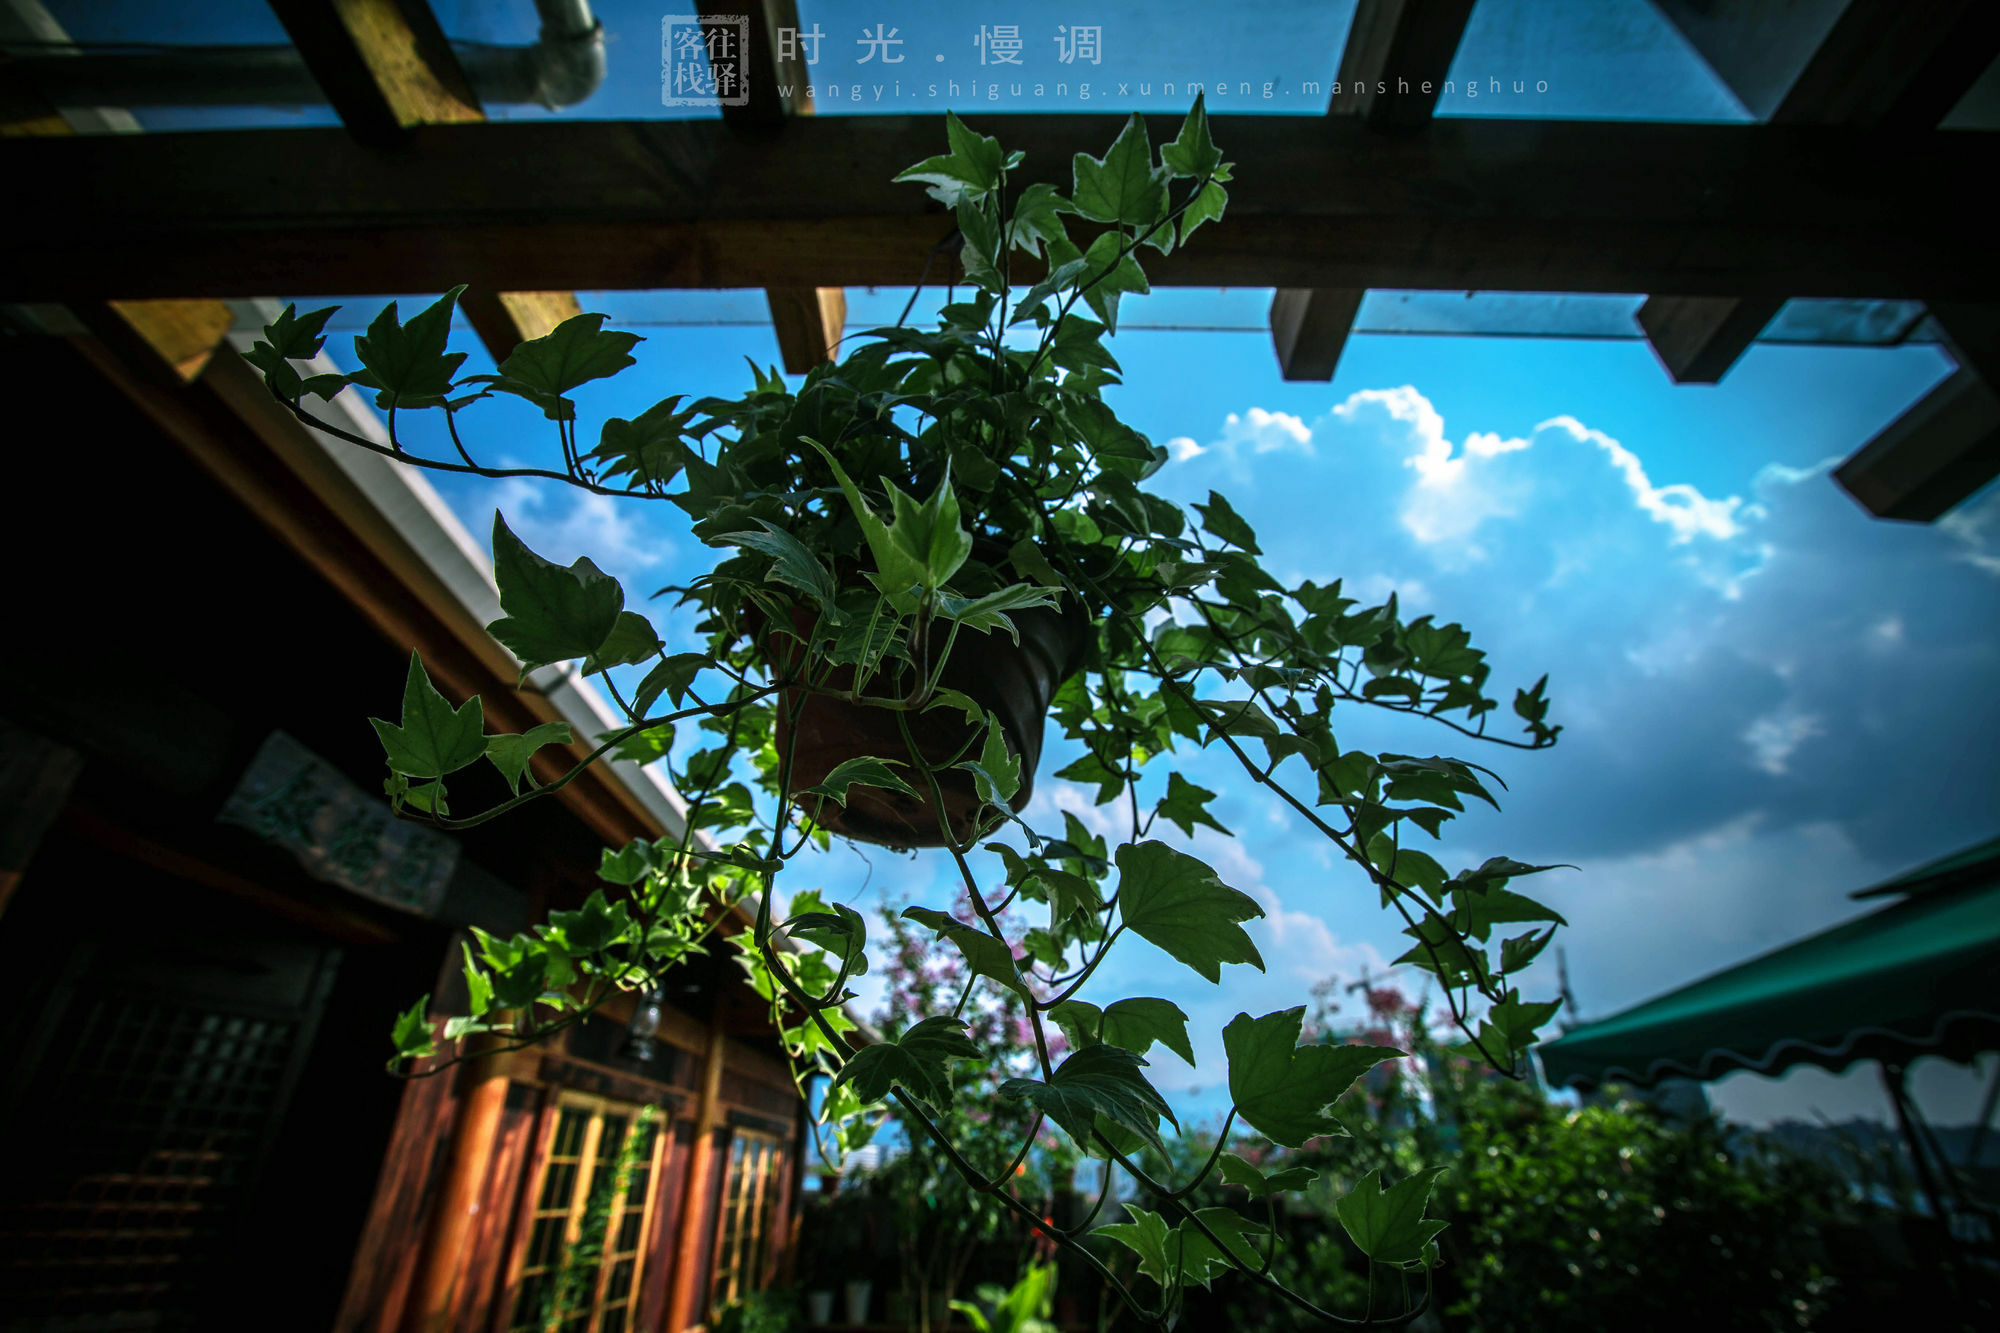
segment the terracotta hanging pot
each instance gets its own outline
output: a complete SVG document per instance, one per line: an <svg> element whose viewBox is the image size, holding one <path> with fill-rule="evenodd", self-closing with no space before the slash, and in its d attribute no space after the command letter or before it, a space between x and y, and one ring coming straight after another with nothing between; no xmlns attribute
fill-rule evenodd
<svg viewBox="0 0 2000 1333"><path fill-rule="evenodd" d="M897 848L944 846L935 802L922 777L907 766L908 751L893 710L796 690L781 693L774 739L779 756L792 754L792 790L817 785L845 760L868 755L905 764L898 772L918 793L914 796L880 788L852 787L845 807L827 800L816 817L822 826L847 838ZM1018 645L1001 630L985 633L962 629L939 678L939 688L962 692L996 716L1011 751L1021 762L1021 784L1010 804L1018 812L1030 798L1041 751L1046 714L1057 687L1081 667L1089 621L1079 600L1065 593L1058 608L1009 612L1019 635ZM904 714L919 751L935 766L953 840L962 844L973 835L982 804L969 771L946 766L971 741L968 756L977 756L976 729L957 708L943 707ZM800 640L784 639L782 647L767 638L764 652L774 666L785 666L779 654L800 651ZM932 624L928 637L930 661L945 650L949 624ZM854 685L853 667L832 673L827 688L844 692ZM893 688L886 673L877 673L862 693L888 694ZM801 607L793 616L799 635L809 632L813 616ZM797 739L793 742L793 716L797 715Z"/></svg>

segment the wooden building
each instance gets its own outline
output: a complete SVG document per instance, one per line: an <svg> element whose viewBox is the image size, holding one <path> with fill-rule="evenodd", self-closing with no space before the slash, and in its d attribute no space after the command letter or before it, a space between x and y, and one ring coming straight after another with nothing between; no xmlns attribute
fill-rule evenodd
<svg viewBox="0 0 2000 1333"><path fill-rule="evenodd" d="M417 647L445 690L481 694L494 725L519 729L563 717L584 737L612 724L562 670L514 692L515 665L482 628L498 604L478 552L426 485L406 469L316 438L283 413L227 342L177 367L114 313L98 330L0 338L6 392L49 407L34 433L18 434L4 542L14 629L0 667L0 955L12 999L1 1016L0 1329L339 1329L342 1333L526 1329L584 1215L594 1176L633 1134L642 1140L584 1299L593 1333L686 1328L719 1301L769 1283L786 1261L802 1141L801 1104L763 1008L723 949L669 975L652 1057L633 1058L629 999L550 1044L405 1081L385 1072L390 1019L429 988L435 1014L460 1012L459 941L468 925L508 933L589 893L602 848L679 829L679 804L647 771L620 764L572 784L559 797L455 839L388 817L378 743L365 719L392 710L407 653Z"/></svg>

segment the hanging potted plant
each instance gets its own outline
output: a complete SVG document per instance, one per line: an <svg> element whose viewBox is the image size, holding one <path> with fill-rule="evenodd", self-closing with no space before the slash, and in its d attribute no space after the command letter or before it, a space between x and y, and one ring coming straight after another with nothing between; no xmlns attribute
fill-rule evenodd
<svg viewBox="0 0 2000 1333"><path fill-rule="evenodd" d="M1172 252L1224 215L1230 174L1199 99L1173 139L1156 150L1134 115L1102 157L1076 154L1070 189L1023 177L1023 157L947 116L947 152L902 172L952 212L968 298L945 306L934 329L877 328L793 389L773 371L739 399L667 400L584 441L572 392L631 364L635 338L585 314L520 347L491 375L462 376L447 343L455 291L403 324L391 305L355 343L359 372L302 376L329 313L286 311L249 355L279 399L313 427L417 466L490 476L547 478L599 494L666 499L723 558L673 595L704 647L674 654L595 564L546 562L496 517L492 549L503 617L489 628L529 669L575 659L603 677L626 719L566 772L611 755L664 765L688 804L683 831L604 854L605 891L506 941L482 935L466 959L470 1012L434 1022L421 1001L396 1022L397 1068L483 1033L531 1043L580 1020L618 990L648 988L723 920L713 902L756 903L757 926L735 940L799 1067L831 1075L818 1122L850 1148L866 1141L890 1098L975 1190L1095 1273L1151 1321L1175 1318L1182 1289L1229 1269L1308 1312L1332 1316L1271 1277L1253 1218L1183 1203L1212 1170L1259 1199L1308 1184L1310 1170L1271 1174L1223 1149L1237 1120L1281 1147L1339 1130L1325 1110L1391 1048L1299 1045L1304 1005L1225 1026L1230 1118L1194 1182L1157 1180L1139 1156L1177 1125L1143 1070L1154 1048L1194 1059L1186 1013L1159 996L1086 1003L1076 994L1128 930L1215 984L1224 965L1264 966L1243 924L1263 908L1157 830L1221 826L1207 809L1215 794L1148 762L1179 747L1218 748L1346 858L1415 943L1402 962L1429 971L1471 1054L1513 1077L1555 1004L1524 999L1516 981L1561 921L1508 882L1547 869L1497 857L1453 875L1421 848L1470 798L1492 801L1487 770L1459 758L1342 750L1329 721L1335 708L1386 709L1501 745L1534 750L1555 741L1542 681L1513 697L1520 738L1495 736L1486 662L1462 628L1358 603L1335 583L1283 583L1264 567L1252 527L1218 494L1186 511L1145 487L1168 456L1103 401L1120 368L1106 345L1126 296L1147 291L1141 255ZM1033 1060L1018 1071L967 1037L962 1002L863 1046L842 1006L867 962L867 925L854 909L801 892L777 920L774 889L789 862L837 834L902 847L943 846L962 882L963 914L908 907L973 978L1019 997ZM548 794L531 762L540 746L573 742L564 724L488 737L478 700L446 701L413 657L400 721L377 720L397 809L448 828L466 827ZM1343 1227L1371 1263L1413 1277L1436 1261L1424 1171L1387 1186L1368 1178L1339 1207ZM1077 1230L1060 1227L1012 1194L1011 1183L1047 1122L1106 1164L1101 1195ZM1034 1127L1012 1160L980 1165L956 1148L950 1068L987 1060L1000 1095L1029 1105ZM540 405L560 451L560 466L496 468L457 429L460 415L497 393ZM1049 720L1082 752L1057 776L1090 786L1122 833L1115 846L1070 815L1059 833L1022 819ZM1159 1295L1140 1300L1081 1242L1123 1172L1137 1183L1125 1216L1093 1233L1133 1248ZM322 422L309 403L354 385L387 411L387 444ZM513 796L482 811L453 813L446 781L482 760L498 768ZM410 450L396 435L398 412L443 409L451 452ZM1406 1322L1428 1299L1417 1295L1375 1315ZM1043 920L1016 938L1009 905ZM970 859L981 841L998 855L987 871ZM674 745L693 726L702 748Z"/></svg>

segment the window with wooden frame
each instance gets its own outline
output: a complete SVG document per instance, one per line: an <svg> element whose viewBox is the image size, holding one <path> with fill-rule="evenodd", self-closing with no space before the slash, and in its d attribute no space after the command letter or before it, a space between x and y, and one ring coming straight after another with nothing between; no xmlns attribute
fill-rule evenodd
<svg viewBox="0 0 2000 1333"><path fill-rule="evenodd" d="M579 1093L564 1092L550 1109L540 1164L527 1197L530 1206L509 1285L514 1300L504 1327L512 1333L628 1333L632 1322L669 1135L665 1112L642 1124L639 1107ZM597 1252L583 1244L593 1197L609 1190L604 1203L606 1220ZM622 1189L615 1187L619 1160L632 1135L631 1166ZM565 1288L569 1295L560 1320L553 1304Z"/></svg>
<svg viewBox="0 0 2000 1333"><path fill-rule="evenodd" d="M732 1135L717 1230L711 1304L721 1306L737 1300L760 1287L770 1248L784 1153L782 1142L777 1138L738 1128Z"/></svg>

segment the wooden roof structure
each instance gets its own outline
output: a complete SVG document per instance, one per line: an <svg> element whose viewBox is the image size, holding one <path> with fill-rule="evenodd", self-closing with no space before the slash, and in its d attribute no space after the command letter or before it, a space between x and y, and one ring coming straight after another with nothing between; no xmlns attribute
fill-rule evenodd
<svg viewBox="0 0 2000 1333"><path fill-rule="evenodd" d="M1808 0L1776 8L1749 0L1653 0L1760 122L1711 124L1433 117L1475 0L1360 0L1340 61L1340 86L1384 89L1331 99L1327 116L1215 115L1215 135L1238 164L1227 224L1197 248L1149 263L1151 281L1168 286L1274 287L1271 333L1286 378L1329 380L1368 288L1649 293L1638 323L1669 374L1681 384L1719 381L1789 297L1905 298L1924 301L1962 369L1840 468L1838 480L1877 516L1931 521L2000 472L2000 280L1991 219L1967 197L2000 173L2000 134L1937 127L2000 55L2000 7L1977 0ZM495 358L578 310L575 289L764 288L786 365L796 373L823 359L841 334L845 287L912 285L953 222L932 200L890 177L934 148L936 116L817 116L799 91L779 97L777 30L797 22L792 0L750 6L748 101L713 120L489 122L422 0L270 0L347 129L251 129L162 136L41 134L19 123L0 142L0 178L33 207L9 210L0 262L0 301L63 304L192 302L292 290L333 296L470 286L464 305ZM1122 115L978 116L979 127L1028 152L1022 180L1058 179L1075 145L1109 140ZM731 0L701 0L704 15L746 8ZM173 319L209 329L184 303Z"/></svg>

